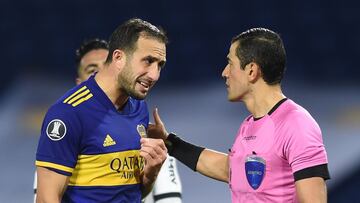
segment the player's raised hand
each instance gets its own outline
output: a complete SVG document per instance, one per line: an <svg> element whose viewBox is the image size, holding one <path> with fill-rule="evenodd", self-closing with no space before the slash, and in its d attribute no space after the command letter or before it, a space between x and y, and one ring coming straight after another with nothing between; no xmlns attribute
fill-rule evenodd
<svg viewBox="0 0 360 203"><path fill-rule="evenodd" d="M155 108L153 111L154 122L155 122L154 124L150 123L148 127L147 132L148 137L153 138L161 139L166 140L168 133L163 122L162 121L158 112L158 108Z"/></svg>

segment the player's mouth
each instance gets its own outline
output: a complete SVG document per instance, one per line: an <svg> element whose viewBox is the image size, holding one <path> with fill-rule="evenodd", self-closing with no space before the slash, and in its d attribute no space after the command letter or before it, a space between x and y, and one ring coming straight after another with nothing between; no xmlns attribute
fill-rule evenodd
<svg viewBox="0 0 360 203"><path fill-rule="evenodd" d="M146 91L146 92L150 89L151 85L151 82L145 81L137 81L137 82L140 86L141 87L141 91Z"/></svg>

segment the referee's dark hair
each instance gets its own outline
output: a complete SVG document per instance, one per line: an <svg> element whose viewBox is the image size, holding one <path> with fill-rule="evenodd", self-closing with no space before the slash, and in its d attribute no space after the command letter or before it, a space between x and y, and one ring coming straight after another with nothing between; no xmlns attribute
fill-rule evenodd
<svg viewBox="0 0 360 203"><path fill-rule="evenodd" d="M140 36L142 36L157 40L160 42L167 44L168 43L168 39L165 32L161 27L157 27L148 22L138 18L133 18L118 26L115 30L110 37L109 42L109 53L105 63L110 63L112 60L112 56L113 52L117 49L121 49L127 54L132 54L136 49L136 44Z"/></svg>
<svg viewBox="0 0 360 203"><path fill-rule="evenodd" d="M263 28L253 28L243 32L232 39L232 43L239 42L239 44L236 50L236 54L240 61L240 66L243 70L246 65L252 62L257 63L260 67L264 81L270 85L279 84L283 77L284 73L286 69L286 54L284 46L282 41L279 35L273 31Z"/></svg>
<svg viewBox="0 0 360 203"><path fill-rule="evenodd" d="M77 70L78 70L80 66L80 62L84 55L93 50L103 49L107 50L109 49L109 45L108 44L105 40L97 38L92 38L94 39L88 39L84 41L76 51L76 58L75 58Z"/></svg>

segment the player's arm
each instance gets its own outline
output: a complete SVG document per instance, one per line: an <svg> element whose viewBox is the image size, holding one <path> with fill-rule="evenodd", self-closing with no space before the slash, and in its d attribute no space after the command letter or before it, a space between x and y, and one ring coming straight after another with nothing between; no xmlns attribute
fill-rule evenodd
<svg viewBox="0 0 360 203"><path fill-rule="evenodd" d="M59 105L55 105L50 108L45 116L42 127L37 150L35 164L37 168L37 203L47 203L60 202L68 184L69 178L72 174L76 165L78 156L81 134L81 125L76 114L74 112L71 106L64 106L68 104L61 104Z"/></svg>
<svg viewBox="0 0 360 203"><path fill-rule="evenodd" d="M295 182L298 199L301 203L326 203L327 201L327 194L326 185L324 179L321 177L311 177L313 178L308 178L300 180L299 180Z"/></svg>
<svg viewBox="0 0 360 203"><path fill-rule="evenodd" d="M37 167L37 193L36 202L39 203L60 203L63 195L66 189L69 179L69 177L55 172L44 167Z"/></svg>
<svg viewBox="0 0 360 203"><path fill-rule="evenodd" d="M142 180L142 196L144 197L148 195L151 191L162 165L164 162L167 156L167 150L163 141L159 139L145 138L141 138L141 143L140 156L144 158L145 162L144 173L143 171Z"/></svg>
<svg viewBox="0 0 360 203"><path fill-rule="evenodd" d="M155 124L150 124L148 130L148 136L163 139L167 145L170 155L174 157L193 170L199 172L204 175L224 182L228 182L229 177L228 176L228 155L223 153L197 146L190 143L186 142L173 134L168 134L162 121L156 108L153 113Z"/></svg>

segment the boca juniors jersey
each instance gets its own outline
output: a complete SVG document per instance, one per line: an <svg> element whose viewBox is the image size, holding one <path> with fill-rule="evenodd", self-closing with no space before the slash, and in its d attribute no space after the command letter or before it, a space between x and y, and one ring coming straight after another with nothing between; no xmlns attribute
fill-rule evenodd
<svg viewBox="0 0 360 203"><path fill-rule="evenodd" d="M48 110L43 123L36 156L36 165L47 168L56 172L70 177L70 181L61 202L141 202L140 175L144 167L144 161L139 155L141 136L145 135L149 119L148 109L144 101L129 98L122 112L117 111L110 100L97 84L93 77L68 92Z"/></svg>

